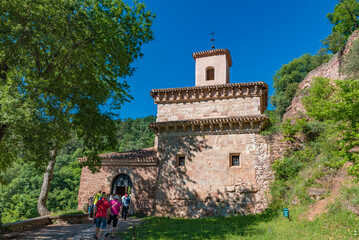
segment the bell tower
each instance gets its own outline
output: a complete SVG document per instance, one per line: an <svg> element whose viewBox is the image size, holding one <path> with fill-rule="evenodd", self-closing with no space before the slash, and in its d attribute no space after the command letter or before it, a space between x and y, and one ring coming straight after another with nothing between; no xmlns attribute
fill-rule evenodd
<svg viewBox="0 0 359 240"><path fill-rule="evenodd" d="M232 65L232 61L230 53L228 49L213 49L211 50L193 53L192 55L195 61L195 86L202 86L213 85L226 84L230 83L229 69Z"/></svg>

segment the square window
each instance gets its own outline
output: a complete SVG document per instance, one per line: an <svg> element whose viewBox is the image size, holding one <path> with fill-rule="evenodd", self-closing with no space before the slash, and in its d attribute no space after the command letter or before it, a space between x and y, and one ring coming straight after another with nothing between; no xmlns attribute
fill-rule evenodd
<svg viewBox="0 0 359 240"><path fill-rule="evenodd" d="M176 160L177 166L185 166L185 155L180 154L182 155L177 155L177 162Z"/></svg>
<svg viewBox="0 0 359 240"><path fill-rule="evenodd" d="M230 166L240 166L240 154L230 154Z"/></svg>

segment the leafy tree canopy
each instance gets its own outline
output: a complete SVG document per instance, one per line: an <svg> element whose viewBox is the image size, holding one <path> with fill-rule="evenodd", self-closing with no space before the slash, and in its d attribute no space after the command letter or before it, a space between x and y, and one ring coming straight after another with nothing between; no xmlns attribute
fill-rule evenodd
<svg viewBox="0 0 359 240"><path fill-rule="evenodd" d="M335 7L333 13L329 13L327 16L332 25L333 25L332 32L328 37L323 40L323 44L325 45L326 49L334 53L338 52L345 44L348 38L352 32L358 28L359 24L359 2L356 0L340 0L338 4Z"/></svg>
<svg viewBox="0 0 359 240"><path fill-rule="evenodd" d="M16 150L20 148L25 159L43 163L48 161L48 154L56 142L61 143L69 139L71 130L75 130L87 147L95 152L104 147L103 135L110 136L107 129L114 126L111 120L123 102L129 100L128 85L121 78L132 74L134 69L130 64L141 55L141 46L153 38L151 27L154 16L146 10L143 4L135 3L132 7L119 0L87 0L83 1L71 0L54 1L50 0L16 0L12 1L0 1L0 55L1 91L0 95L1 151L0 169L5 169L9 163L9 159L14 159Z"/></svg>
<svg viewBox="0 0 359 240"><path fill-rule="evenodd" d="M131 63L142 55L141 46L154 38L151 28L154 17L152 13L146 10L144 5L136 2L131 7L120 0L14 0L14 1L0 1L0 155L0 171L6 169L20 155L25 162L36 162L40 167L47 163L41 195L42 206L45 205L58 150L74 133L83 141L88 157L87 165L94 171L101 165L97 155L102 150L113 147L115 140L111 130L115 128L114 115L124 102L129 100L128 85L122 78L132 74L134 70Z"/></svg>
<svg viewBox="0 0 359 240"><path fill-rule="evenodd" d="M276 108L276 112L282 117L286 110L290 105L292 100L296 93L298 85L306 76L310 71L318 67L322 64L330 59L331 55L326 54L322 49L317 55L305 54L298 58L293 60L287 64L283 65L275 74L273 77L273 85L275 89L275 94L271 98L271 102Z"/></svg>

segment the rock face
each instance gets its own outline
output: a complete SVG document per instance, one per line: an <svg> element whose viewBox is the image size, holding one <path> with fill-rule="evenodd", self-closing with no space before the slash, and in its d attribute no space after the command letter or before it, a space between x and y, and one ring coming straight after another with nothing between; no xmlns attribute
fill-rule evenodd
<svg viewBox="0 0 359 240"><path fill-rule="evenodd" d="M323 77L333 79L343 79L346 77L340 72L340 68L343 60L343 56L347 54L352 46L354 41L359 38L359 30L356 30L349 38L344 48L339 52L334 55L331 60L317 68L308 73L304 80L298 85L297 93L301 93L303 89L310 87L312 82L315 77ZM304 94L300 94L292 99L292 104L288 108L286 112L283 117L284 119L296 117L298 114L306 112L301 100Z"/></svg>

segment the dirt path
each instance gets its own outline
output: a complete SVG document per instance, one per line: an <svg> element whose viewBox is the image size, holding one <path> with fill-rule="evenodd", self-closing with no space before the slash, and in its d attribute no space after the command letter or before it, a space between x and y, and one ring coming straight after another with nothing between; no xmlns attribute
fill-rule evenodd
<svg viewBox="0 0 359 240"><path fill-rule="evenodd" d="M116 230L118 230L115 232L123 232L127 231L130 227L135 226L140 224L143 220L139 218L129 218L126 220L119 220L118 226ZM75 240L90 239L94 239L95 228L94 224L92 227L82 231L71 239ZM121 240L121 237L109 238L102 237L102 239L108 239ZM104 231L104 233L103 236L105 233Z"/></svg>
<svg viewBox="0 0 359 240"><path fill-rule="evenodd" d="M347 165L341 169L337 172L331 180L331 185L330 183L331 189L331 195L328 197L324 199L318 201L312 205L311 204L310 209L307 215L307 218L312 221L314 220L316 216L321 214L327 211L327 206L332 203L334 203L335 199L338 195L341 187L343 183L350 180L350 178L347 173Z"/></svg>
<svg viewBox="0 0 359 240"><path fill-rule="evenodd" d="M94 239L95 227L92 221L87 222L89 223L81 224L55 224L46 226L46 227L34 229L33 231L28 231L20 233L21 234L11 239L30 239L28 240L37 239L50 239L71 240ZM125 221L121 219L118 224L117 232L125 232L129 228L135 225L139 225L142 221L142 219L136 218L129 218ZM121 239L120 237L112 238L107 238L103 237L102 239L117 239L117 240Z"/></svg>

